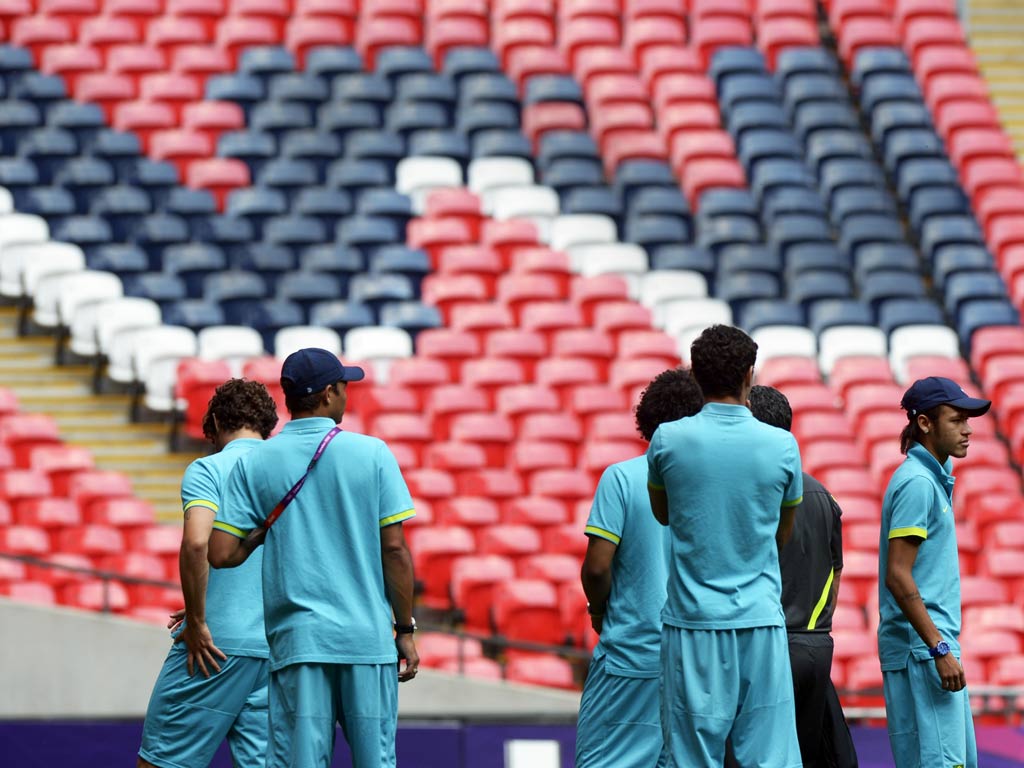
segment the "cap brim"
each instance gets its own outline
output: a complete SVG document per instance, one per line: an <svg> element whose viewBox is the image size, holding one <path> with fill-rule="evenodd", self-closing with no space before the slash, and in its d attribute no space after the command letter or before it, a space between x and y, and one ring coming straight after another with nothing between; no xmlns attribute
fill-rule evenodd
<svg viewBox="0 0 1024 768"><path fill-rule="evenodd" d="M991 401L978 398L964 397L955 401L951 401L946 404L967 412L969 416L974 417L981 416L988 412L991 406Z"/></svg>
<svg viewBox="0 0 1024 768"><path fill-rule="evenodd" d="M347 382L355 382L363 380L365 377L365 371L361 367L355 366L344 366L344 374L340 380Z"/></svg>

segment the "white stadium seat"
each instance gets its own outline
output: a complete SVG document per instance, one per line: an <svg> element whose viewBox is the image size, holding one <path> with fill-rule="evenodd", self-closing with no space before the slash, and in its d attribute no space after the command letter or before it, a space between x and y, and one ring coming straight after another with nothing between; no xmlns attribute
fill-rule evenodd
<svg viewBox="0 0 1024 768"><path fill-rule="evenodd" d="M8 214L14 212L14 202L11 193L4 187L0 187L0 215Z"/></svg>
<svg viewBox="0 0 1024 768"><path fill-rule="evenodd" d="M300 349L311 347L321 348L340 356L342 348L341 339L338 333L330 328L319 326L289 326L276 331L274 338L274 354L278 359L283 360L292 353Z"/></svg>
<svg viewBox="0 0 1024 768"><path fill-rule="evenodd" d="M678 299L703 298L707 297L707 281L701 273L690 270L651 270L641 277L639 283L639 301L656 314L660 305Z"/></svg>
<svg viewBox="0 0 1024 768"><path fill-rule="evenodd" d="M610 217L598 214L563 214L556 218L552 224L549 245L556 250L566 250L574 246L616 242L618 237L615 223Z"/></svg>
<svg viewBox="0 0 1024 768"><path fill-rule="evenodd" d="M150 299L133 297L125 297L118 299L113 299L102 303L102 309L96 321L94 345L98 354L107 355L117 335L132 329L149 328L160 325L162 313L158 304Z"/></svg>
<svg viewBox="0 0 1024 768"><path fill-rule="evenodd" d="M201 329L197 335L197 349L196 356L204 360L219 360L227 362L234 376L240 376L245 361L265 354L263 339L260 333L253 328L237 325L225 325L223 326L211 326Z"/></svg>
<svg viewBox="0 0 1024 768"><path fill-rule="evenodd" d="M955 331L945 325L925 324L900 326L892 331L889 338L889 354L890 366L897 381L901 383L908 383L907 361L916 356L937 356L953 358L960 358L959 340Z"/></svg>
<svg viewBox="0 0 1024 768"><path fill-rule="evenodd" d="M559 215L560 203L557 193L550 187L535 185L501 187L484 193L483 203L484 211L490 213L496 220L527 219L533 222L537 227L540 240L545 242L549 239L552 221Z"/></svg>
<svg viewBox="0 0 1024 768"><path fill-rule="evenodd" d="M2 264L0 264L0 294L7 297L20 297L33 296L39 280L48 275L84 270L86 266L85 256L80 247L74 244L55 241L45 241L32 243L14 243L7 246L4 251Z"/></svg>
<svg viewBox="0 0 1024 768"><path fill-rule="evenodd" d="M803 326L785 325L770 325L757 328L751 335L752 339L758 344L757 357L758 362L778 357L800 356L814 358L817 354L817 339L811 330Z"/></svg>
<svg viewBox="0 0 1024 768"><path fill-rule="evenodd" d="M82 305L111 298L117 298L123 295L123 287L120 279L115 273L93 270L83 270L72 272L51 274L42 278L38 283L34 298L33 322L44 328L54 328L69 327L77 307Z"/></svg>
<svg viewBox="0 0 1024 768"><path fill-rule="evenodd" d="M636 244L616 242L574 246L568 249L571 270L588 277L605 274L614 274L622 276L628 284L630 296L637 297L641 278L649 272L649 258L646 251Z"/></svg>
<svg viewBox="0 0 1024 768"><path fill-rule="evenodd" d="M458 162L452 158L442 157L418 156L402 158L396 168L396 190L411 197L414 212L423 213L426 199L429 193L437 189L459 187L463 186L462 169Z"/></svg>
<svg viewBox="0 0 1024 768"><path fill-rule="evenodd" d="M484 198L492 191L505 187L530 185L534 184L534 173L532 165L526 160L518 157L509 157L495 156L479 158L470 161L467 171L467 185L471 191Z"/></svg>
<svg viewBox="0 0 1024 768"><path fill-rule="evenodd" d="M378 383L387 384L391 362L397 359L407 358L413 356L413 345L411 336L403 329L394 327L376 326L362 326L346 331L343 342L343 352L346 363L361 364L371 364Z"/></svg>
<svg viewBox="0 0 1024 768"><path fill-rule="evenodd" d="M0 276L4 273L10 247L16 244L29 243L41 243L49 240L49 228L45 219L31 214L9 213L0 215Z"/></svg>
<svg viewBox="0 0 1024 768"><path fill-rule="evenodd" d="M879 328L871 326L848 325L830 327L822 331L818 339L818 355L819 367L823 375L827 377L838 359L849 356L887 356L887 340L885 335Z"/></svg>

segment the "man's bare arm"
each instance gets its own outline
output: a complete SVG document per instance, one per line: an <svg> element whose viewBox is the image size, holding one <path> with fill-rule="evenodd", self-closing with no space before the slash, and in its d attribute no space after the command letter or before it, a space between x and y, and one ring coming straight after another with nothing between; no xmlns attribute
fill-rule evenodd
<svg viewBox="0 0 1024 768"><path fill-rule="evenodd" d="M255 549L263 543L266 533L263 528L256 528L243 538L214 528L209 540L208 558L209 564L216 568L229 568L241 565Z"/></svg>
<svg viewBox="0 0 1024 768"><path fill-rule="evenodd" d="M414 576L412 558L405 539L401 522L385 526L381 530L381 559L386 590L394 614L395 624L409 626L413 621ZM399 681L404 682L413 678L418 670L419 659L412 634L398 634L395 639L400 655L405 661L405 667L399 669Z"/></svg>
<svg viewBox="0 0 1024 768"><path fill-rule="evenodd" d="M217 647L206 623L205 613L209 566L207 559L208 545L215 513L207 507L196 505L185 510L182 542L179 553L179 569L185 606L185 627L179 638L189 648L186 663L190 675L194 674L196 665L205 677L211 675L208 666L218 673L221 669L215 658L226 659L226 655Z"/></svg>
<svg viewBox="0 0 1024 768"><path fill-rule="evenodd" d="M788 542L792 535L797 506L781 507L779 522L775 537L778 549L780 549Z"/></svg>
<svg viewBox="0 0 1024 768"><path fill-rule="evenodd" d="M610 592L612 582L611 575L611 567L618 545L607 539L591 535L581 571L581 583L590 606L592 627L598 635L602 631L605 608Z"/></svg>
<svg viewBox="0 0 1024 768"><path fill-rule="evenodd" d="M669 515L667 495L664 489L657 489L648 485L648 491L653 514L655 518L662 526L669 526Z"/></svg>

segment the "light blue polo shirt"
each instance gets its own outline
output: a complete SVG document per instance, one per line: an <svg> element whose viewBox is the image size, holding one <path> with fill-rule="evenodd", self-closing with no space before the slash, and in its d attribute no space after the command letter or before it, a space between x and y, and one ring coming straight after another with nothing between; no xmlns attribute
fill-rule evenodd
<svg viewBox="0 0 1024 768"><path fill-rule="evenodd" d="M802 498L802 470L797 442L789 432L758 422L745 406L707 402L697 415L658 426L648 449L648 484L667 493L671 539L667 600L662 616L663 623L685 629L731 629L784 626L776 535L782 507L798 506Z"/></svg>
<svg viewBox="0 0 1024 768"><path fill-rule="evenodd" d="M660 673L661 610L665 604L669 539L667 530L653 518L646 488L648 459L640 457L610 465L600 479L585 530L587 535L606 539L617 545L612 564L611 590L607 602L600 640L594 652L594 658L606 657L605 668L609 673L635 678L656 678Z"/></svg>
<svg viewBox="0 0 1024 768"><path fill-rule="evenodd" d="M883 500L879 556L879 611L878 644L882 671L905 669L909 655L918 660L930 660L927 646L906 618L885 584L889 539L916 535L922 539L912 570L912 574L923 602L935 626L956 656L960 657L961 601L960 576L955 521L952 505L954 477L950 474L952 463L948 458L944 466L921 444L913 443L904 462L893 473Z"/></svg>
<svg viewBox="0 0 1024 768"><path fill-rule="evenodd" d="M206 621L214 641L219 649L230 655L267 658L269 653L264 626L262 581L262 550L257 550L238 569L210 569L206 594ZM219 452L192 462L184 473L181 488L182 508L186 513L193 508L204 507L214 512L215 522L223 516L222 498L230 473L238 461L264 441L257 439L237 439L230 442Z"/></svg>
<svg viewBox="0 0 1024 768"><path fill-rule="evenodd" d="M411 498L394 456L383 441L364 435L342 431L332 440L298 494L267 534L264 546L263 583L266 628L272 671L295 663L380 664L398 661L392 631L392 611L386 595L381 558L380 528L415 516ZM316 417L290 421L279 434L249 452L230 475L222 517L215 526L238 537L259 526L305 471L323 436L336 425L329 419Z"/></svg>

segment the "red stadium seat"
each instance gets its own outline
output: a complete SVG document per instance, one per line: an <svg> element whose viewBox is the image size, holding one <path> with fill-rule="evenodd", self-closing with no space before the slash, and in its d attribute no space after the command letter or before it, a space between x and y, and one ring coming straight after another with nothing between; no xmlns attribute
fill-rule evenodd
<svg viewBox="0 0 1024 768"><path fill-rule="evenodd" d="M581 467L589 472L595 487L602 474L610 465L635 458L643 454L646 445L638 439L633 440L601 441L592 441L585 443L582 450Z"/></svg>
<svg viewBox="0 0 1024 768"><path fill-rule="evenodd" d="M971 608L986 606L999 606L1011 602L1006 584L999 580L986 576L975 576L961 575L961 596L962 606L965 611Z"/></svg>
<svg viewBox="0 0 1024 768"><path fill-rule="evenodd" d="M225 49L211 45L183 45L175 48L173 55L172 69L177 72L204 75L210 75L233 70L235 65L231 54Z"/></svg>
<svg viewBox="0 0 1024 768"><path fill-rule="evenodd" d="M123 102L115 105L113 127L118 130L134 132L139 138L144 150L148 150L150 135L158 130L174 128L176 121L174 110L170 105L139 102Z"/></svg>
<svg viewBox="0 0 1024 768"><path fill-rule="evenodd" d="M548 132L565 130L578 131L586 130L587 124L586 114L579 104L568 102L541 102L528 105L524 107L522 117L523 131L536 148L541 137Z"/></svg>
<svg viewBox="0 0 1024 768"><path fill-rule="evenodd" d="M509 465L519 473L529 486L531 475L538 471L557 468L562 469L572 468L574 464L574 450L566 444L521 440L512 444L509 453Z"/></svg>
<svg viewBox="0 0 1024 768"><path fill-rule="evenodd" d="M536 225L530 221L522 219L513 219L504 221L486 220L482 224L481 235L482 243L494 249L503 257L503 262L507 265L511 264L515 254L519 249L537 247L539 234Z"/></svg>
<svg viewBox="0 0 1024 768"><path fill-rule="evenodd" d="M498 505L491 499L475 497L460 497L439 501L436 506L437 523L444 526L455 526L473 529L483 526L497 525L500 521L500 511Z"/></svg>
<svg viewBox="0 0 1024 768"><path fill-rule="evenodd" d="M421 468L403 474L413 498L420 498L433 502L453 496L456 491L454 479L450 473L442 470L431 468Z"/></svg>
<svg viewBox="0 0 1024 768"><path fill-rule="evenodd" d="M493 612L495 631L506 639L560 645L565 639L561 624L557 593L554 587L545 581L531 580L509 580L495 586Z"/></svg>
<svg viewBox="0 0 1024 768"><path fill-rule="evenodd" d="M459 385L441 385L430 391L424 405L425 411L432 420L434 433L438 440L448 440L451 433L450 427L452 418L458 414L480 412L486 411L489 407L489 398L483 390L472 387Z"/></svg>
<svg viewBox="0 0 1024 768"><path fill-rule="evenodd" d="M46 529L57 529L80 525L82 521L82 516L76 504L68 499L56 498L27 499L19 504L16 517L18 524L28 526Z"/></svg>
<svg viewBox="0 0 1024 768"><path fill-rule="evenodd" d="M537 496L546 496L562 500L569 503L592 496L595 484L588 473L581 469L552 469L535 472L530 478L529 487L529 494Z"/></svg>
<svg viewBox="0 0 1024 768"><path fill-rule="evenodd" d="M27 566L22 562L4 558L0 558L0 588L11 583L22 582L27 580Z"/></svg>
<svg viewBox="0 0 1024 768"><path fill-rule="evenodd" d="M295 54L298 68L304 67L307 54L313 48L323 46L346 46L354 43L355 35L352 23L345 19L318 16L316 17L299 17L290 19L287 24L284 37L285 46Z"/></svg>
<svg viewBox="0 0 1024 768"><path fill-rule="evenodd" d="M850 20L856 18L886 18L890 16L890 4L883 0L833 0L826 4L829 22L838 32L842 32L841 28Z"/></svg>
<svg viewBox="0 0 1024 768"><path fill-rule="evenodd" d="M966 361L961 358L952 358L935 355L921 355L909 358L906 362L904 380L910 382L933 375L939 372L954 380L970 380L972 375Z"/></svg>
<svg viewBox="0 0 1024 768"><path fill-rule="evenodd" d="M56 443L37 445L31 449L29 456L29 464L31 469L42 471L50 477L54 493L62 496L67 494L68 480L69 476L75 472L85 469L92 469L95 465L91 452L84 447L67 445Z"/></svg>
<svg viewBox="0 0 1024 768"><path fill-rule="evenodd" d="M439 669L452 674L457 674L483 680L502 680L504 677L501 666L498 662L488 658L471 658L461 662L457 660L449 660L440 664Z"/></svg>
<svg viewBox="0 0 1024 768"><path fill-rule="evenodd" d="M704 131L720 128L721 119L718 109L712 104L701 102L688 103L684 102L676 102L659 110L657 129L670 148L674 145L676 138L685 134L689 131Z"/></svg>
<svg viewBox="0 0 1024 768"><path fill-rule="evenodd" d="M568 408L570 404L571 393L574 388L583 385L598 384L601 378L598 366L593 359L572 357L550 357L538 362L536 369L536 379L537 383L557 393L562 408Z"/></svg>
<svg viewBox="0 0 1024 768"><path fill-rule="evenodd" d="M43 473L34 470L13 469L0 472L0 498L12 504L17 513L18 504L23 501L51 496L52 490L49 478Z"/></svg>
<svg viewBox="0 0 1024 768"><path fill-rule="evenodd" d="M0 550L9 554L37 556L47 555L51 550L50 538L45 529L39 527L23 525L13 525L0 528Z"/></svg>
<svg viewBox="0 0 1024 768"><path fill-rule="evenodd" d="M573 524L555 525L544 528L541 532L544 552L569 554L576 557L581 563L587 549L587 537L582 533L582 529Z"/></svg>
<svg viewBox="0 0 1024 768"><path fill-rule="evenodd" d="M861 49L869 47L899 47L902 41L896 26L890 19L883 17L856 17L845 23L840 31L838 48L840 55L848 70L852 68L855 56Z"/></svg>
<svg viewBox="0 0 1024 768"><path fill-rule="evenodd" d="M512 559L496 554L489 555L469 555L458 557L453 561L451 568L451 591L454 605L461 611L465 627L469 631L489 633L491 629L491 607L494 601L493 594L498 584L515 579L515 567Z"/></svg>
<svg viewBox="0 0 1024 768"><path fill-rule="evenodd" d="M0 594L17 601L43 605L53 605L57 603L56 593L53 587L47 583L35 581L23 581L21 582L0 583Z"/></svg>
<svg viewBox="0 0 1024 768"><path fill-rule="evenodd" d="M1024 214L1024 188L1009 186L991 188L975 201L975 212L980 222L986 230L994 221L1003 216L1012 217L1018 217ZM969 132L974 133L975 129L965 129L963 133ZM995 130L993 129L979 129L983 130ZM955 135L958 139L960 133Z"/></svg>
<svg viewBox="0 0 1024 768"><path fill-rule="evenodd" d="M121 530L113 527L94 525L87 525L63 529L54 536L54 548L59 551L77 554L82 554L92 557L117 554L123 552L125 548L125 537Z"/></svg>
<svg viewBox="0 0 1024 768"><path fill-rule="evenodd" d="M566 52L571 67L575 67L575 61L580 52L595 47L620 45L621 33L618 21L604 17L579 17L565 21L560 25L559 34L559 47Z"/></svg>
<svg viewBox="0 0 1024 768"><path fill-rule="evenodd" d="M11 23L10 36L10 41L15 45L27 48L31 51L34 61L39 62L49 47L70 43L74 40L74 33L71 25L67 20L42 16L28 16L23 18L16 19Z"/></svg>
<svg viewBox="0 0 1024 768"><path fill-rule="evenodd" d="M472 533L466 528L437 526L429 528L420 528L416 534L416 544L413 555L417 578L425 585L421 598L426 605L434 608L447 609L450 605L449 587L454 562L460 557L474 553L476 547Z"/></svg>
<svg viewBox="0 0 1024 768"><path fill-rule="evenodd" d="M690 203L690 207L695 211L699 208L700 196L707 190L718 187L737 188L742 188L746 186L746 178L742 167L736 160L714 159L697 159L691 162L686 169L683 181L683 189Z"/></svg>
<svg viewBox="0 0 1024 768"><path fill-rule="evenodd" d="M792 432L802 446L821 440L832 441L838 440L842 441L847 440L853 435L849 423L844 415L839 412L812 411L806 412L795 411L793 417Z"/></svg>
<svg viewBox="0 0 1024 768"><path fill-rule="evenodd" d="M137 85L135 80L127 75L113 75L109 73L91 73L79 76L75 83L74 95L76 99L97 104L103 109L108 122L113 122L114 112L116 105L123 101L129 101L135 98L137 94Z"/></svg>
<svg viewBox="0 0 1024 768"><path fill-rule="evenodd" d="M524 491L523 482L518 473L511 469L499 469L489 468L483 470L460 473L457 484L457 490L459 494L483 496L503 501L522 495Z"/></svg>
<svg viewBox="0 0 1024 768"><path fill-rule="evenodd" d="M178 580L177 568L173 575L166 572L164 561L160 558L151 554L136 552L128 552L121 554L114 554L101 557L96 560L96 567L102 570L142 579L161 580L171 578L176 581Z"/></svg>
<svg viewBox="0 0 1024 768"><path fill-rule="evenodd" d="M593 309L592 321L596 329L611 336L617 348L622 349L624 335L632 333L651 333L653 318L652 312L649 308L634 302L611 301L598 304ZM620 357L636 358L644 356L638 348L629 355L620 355ZM666 346L657 347L658 357L664 357ZM673 353L670 357L678 359Z"/></svg>
<svg viewBox="0 0 1024 768"><path fill-rule="evenodd" d="M749 13L744 16L733 16L717 15L723 8L716 3L716 15L703 18L693 24L690 41L691 46L697 50L706 69L712 54L718 47L749 46L754 42Z"/></svg>
<svg viewBox="0 0 1024 768"><path fill-rule="evenodd" d="M829 382L832 388L840 398L845 398L850 387L854 385L874 383L883 384L893 384L894 380L888 359L884 357L866 356L847 356L836 361L829 376Z"/></svg>
<svg viewBox="0 0 1024 768"><path fill-rule="evenodd" d="M817 19L813 16L798 18L784 16L762 20L758 26L758 46L764 52L769 68L773 70L779 53L787 48L804 46L811 47L820 45L820 38L817 25Z"/></svg>
<svg viewBox="0 0 1024 768"><path fill-rule="evenodd" d="M488 333L484 341L484 356L495 358L507 358L515 361L522 367L526 380L534 379L539 365L548 362L547 354L548 344L543 334L529 330L511 329L503 329ZM548 383L538 379L539 385Z"/></svg>
<svg viewBox="0 0 1024 768"><path fill-rule="evenodd" d="M518 437L520 441L543 441L559 443L567 447L575 455L576 448L582 439L582 427L579 419L572 413L561 412L559 413L536 413L525 416L519 426Z"/></svg>
<svg viewBox="0 0 1024 768"><path fill-rule="evenodd" d="M868 461L876 445L883 444L898 448L900 434L908 422L903 411L879 411L865 415L860 422L860 428L856 431L855 436L863 457Z"/></svg>
<svg viewBox="0 0 1024 768"><path fill-rule="evenodd" d="M773 357L759 363L756 370L756 383L781 389L794 384L818 384L822 382L821 373L816 359L812 357L790 356Z"/></svg>
<svg viewBox="0 0 1024 768"><path fill-rule="evenodd" d="M932 16L908 18L902 26L902 42L903 46L914 60L930 47L935 46L945 47L954 46L966 46L966 41L963 31L955 16L947 18Z"/></svg>
<svg viewBox="0 0 1024 768"><path fill-rule="evenodd" d="M573 389L570 395L570 411L588 422L588 433L591 429L589 425L593 422L608 418L615 418L623 416L622 411L627 410L627 394L621 390L607 385L584 385Z"/></svg>
<svg viewBox="0 0 1024 768"><path fill-rule="evenodd" d="M699 20L726 18L747 19L751 17L751 3L747 0L690 0L690 12L692 17Z"/></svg>
<svg viewBox="0 0 1024 768"><path fill-rule="evenodd" d="M935 124L942 136L947 140L958 131L967 128L991 128L1000 126L1000 119L995 107L990 101L978 101L973 98L957 98L944 102L941 108L934 113Z"/></svg>
<svg viewBox="0 0 1024 768"><path fill-rule="evenodd" d="M496 297L499 302L511 309L518 322L522 322L522 308L532 302L557 301L565 298L558 279L543 274L521 273L508 273L498 278L496 285Z"/></svg>
<svg viewBox="0 0 1024 768"><path fill-rule="evenodd" d="M166 16L152 20L146 28L146 42L162 52L170 60L179 47L190 45L201 45L213 42L213 23L208 23L202 18Z"/></svg>
<svg viewBox="0 0 1024 768"><path fill-rule="evenodd" d="M491 297L487 278L474 274L431 274L424 278L421 288L423 301L438 308L445 322L450 322L454 308L465 306L480 306ZM457 248L445 248L445 253Z"/></svg>
<svg viewBox="0 0 1024 768"><path fill-rule="evenodd" d="M421 461L425 448L434 438L433 432L429 419L420 413L380 413L375 418L372 431L375 436L379 437L389 444L404 444L416 453L417 465Z"/></svg>
<svg viewBox="0 0 1024 768"><path fill-rule="evenodd" d="M610 301L627 300L629 296L629 287L626 281L621 275L611 274L576 277L571 281L569 297L571 302L580 308L586 325L592 325L596 307L603 303Z"/></svg>
<svg viewBox="0 0 1024 768"><path fill-rule="evenodd" d="M550 655L524 657L520 656L510 658L506 666L506 680L515 683L575 690L577 686L574 677L572 665L566 660Z"/></svg>
<svg viewBox="0 0 1024 768"><path fill-rule="evenodd" d="M716 104L716 96L713 82L703 74L686 71L682 72L666 72L653 81L651 88L652 99L659 115L669 107L680 104Z"/></svg>
<svg viewBox="0 0 1024 768"><path fill-rule="evenodd" d="M540 529L550 526L565 524L569 522L566 508L563 503L550 497L534 496L527 496L521 498L511 499L505 502L503 520L507 523L517 525L525 525Z"/></svg>
<svg viewBox="0 0 1024 768"><path fill-rule="evenodd" d="M510 444L514 438L514 428L512 420L501 413L477 412L475 413L460 413L451 417L449 431L451 440L476 444L484 449L487 467L498 468L506 465Z"/></svg>
<svg viewBox="0 0 1024 768"><path fill-rule="evenodd" d="M275 24L269 20L263 19L230 16L221 20L217 26L215 39L216 45L227 53L231 58L233 69L237 66L238 57L241 51L248 47L277 45L280 41L280 36Z"/></svg>
<svg viewBox="0 0 1024 768"><path fill-rule="evenodd" d="M647 51L663 46L676 46L681 48L685 46L687 37L687 29L685 19L681 16L660 15L631 20L626 27L623 43L632 56L635 63L639 67Z"/></svg>
<svg viewBox="0 0 1024 768"><path fill-rule="evenodd" d="M847 388L845 396L845 411L852 425L858 429L861 418L868 413L894 411L899 408L904 390L902 386L896 384L874 383L852 384Z"/></svg>
<svg viewBox="0 0 1024 768"><path fill-rule="evenodd" d="M999 491L1011 493L1021 493L1021 479L1019 473L1004 465L1003 467L976 466L967 467L959 466L956 472L957 481L954 490L954 502L961 515L966 511L967 517L973 517L971 513L976 502L987 494Z"/></svg>
<svg viewBox="0 0 1024 768"><path fill-rule="evenodd" d="M78 41L83 44L94 47L103 52L112 45L141 43L141 34L140 27L130 19L93 16L81 22L78 35Z"/></svg>
<svg viewBox="0 0 1024 768"><path fill-rule="evenodd" d="M604 75L633 75L636 68L632 57L624 50L616 45L611 46L591 47L583 50L577 58L573 72L575 77L586 90L592 77Z"/></svg>
<svg viewBox="0 0 1024 768"><path fill-rule="evenodd" d="M675 46L659 46L646 49L641 57L640 68L642 77L652 90L657 87L659 80L663 77L678 74L702 74L704 70L703 64L697 51L692 48L679 48Z"/></svg>
<svg viewBox="0 0 1024 768"><path fill-rule="evenodd" d="M379 385L365 388L359 402L358 412L364 423L372 432L378 415L385 414L415 414L420 411L421 403L417 393L412 389L393 384L385 386Z"/></svg>
<svg viewBox="0 0 1024 768"><path fill-rule="evenodd" d="M512 559L515 563L527 556L542 552L542 541L539 533L532 527L523 525L503 524L482 527L476 534L476 542L478 551L482 554L490 554L499 555Z"/></svg>
<svg viewBox="0 0 1024 768"><path fill-rule="evenodd" d="M990 549L980 553L978 570L980 575L997 578L1007 584L1011 594L1020 594L1024 586L1024 559L1020 550L1004 549Z"/></svg>
<svg viewBox="0 0 1024 768"><path fill-rule="evenodd" d="M483 655L482 645L479 640L438 632L423 632L417 634L416 643L421 662L426 667L438 667L444 662L453 661L457 663L460 658L464 660L482 659Z"/></svg>
<svg viewBox="0 0 1024 768"><path fill-rule="evenodd" d="M722 129L716 127L703 130L693 130L679 131L673 136L671 144L671 164L677 175L682 176L690 162L699 159L734 159L736 155L735 145L730 134Z"/></svg>
<svg viewBox="0 0 1024 768"><path fill-rule="evenodd" d="M1024 517L1019 516L1000 521L993 522L985 528L983 533L985 546L999 549L1024 550Z"/></svg>
<svg viewBox="0 0 1024 768"><path fill-rule="evenodd" d="M530 414L546 412L551 413L557 412L561 409L560 399L555 391L543 386L526 384L514 385L499 387L495 394L495 405L498 411L510 419L514 427L517 431L523 419Z"/></svg>
<svg viewBox="0 0 1024 768"><path fill-rule="evenodd" d="M71 583L59 588L58 593L59 602L63 605L87 610L120 612L126 610L130 604L128 590L119 582L96 579L82 582Z"/></svg>
<svg viewBox="0 0 1024 768"><path fill-rule="evenodd" d="M422 358L439 360L445 364L452 380L458 380L461 376L461 369L464 362L480 355L482 346L480 341L474 334L447 328L428 329L418 334L416 341L417 355Z"/></svg>
<svg viewBox="0 0 1024 768"><path fill-rule="evenodd" d="M60 444L59 427L53 418L45 414L23 413L13 413L0 417L0 442L5 443L13 454L16 466L20 468L26 468L30 466L32 451L40 446Z"/></svg>
<svg viewBox="0 0 1024 768"><path fill-rule="evenodd" d="M208 137L202 134L196 134L180 129L157 131L150 135L148 143L148 151L155 159L169 161L178 168L179 176L191 181L191 166L193 162L209 157L213 151L213 143Z"/></svg>
<svg viewBox="0 0 1024 768"><path fill-rule="evenodd" d="M926 90L935 76L946 74L974 74L978 72L977 62L972 51L967 47L955 45L930 45L920 51L914 62L915 73Z"/></svg>
<svg viewBox="0 0 1024 768"><path fill-rule="evenodd" d="M112 46L107 52L105 69L109 72L140 76L147 73L157 73L166 71L167 63L165 55L158 49L145 45L120 45Z"/></svg>
<svg viewBox="0 0 1024 768"><path fill-rule="evenodd" d="M426 447L423 459L424 466L452 472L457 472L470 469L480 469L486 467L486 453L481 446L471 443L447 442L434 442Z"/></svg>
<svg viewBox="0 0 1024 768"><path fill-rule="evenodd" d="M489 41L488 26L484 18L447 18L433 20L428 28L427 47L434 59L435 65L438 69L442 67L445 57L450 50L464 46L473 46L486 47Z"/></svg>
<svg viewBox="0 0 1024 768"><path fill-rule="evenodd" d="M516 83L522 93L526 81L531 77L539 75L566 75L571 73L567 55L564 51L551 47L547 44L528 44L511 48L502 67L511 79Z"/></svg>
<svg viewBox="0 0 1024 768"><path fill-rule="evenodd" d="M863 466L863 462L851 437L845 439L831 440L821 439L808 444L801 444L801 456L804 470L810 474L816 476L831 469L847 467L856 468Z"/></svg>
<svg viewBox="0 0 1024 768"><path fill-rule="evenodd" d="M844 553L844 564L842 578L842 588L844 592L848 590L852 594L854 603L864 604L872 590L876 588L878 577L878 552L851 551Z"/></svg>
<svg viewBox="0 0 1024 768"><path fill-rule="evenodd" d="M656 376L663 372L666 368L662 359L658 358L638 358L619 359L611 370L610 384L627 392L644 387Z"/></svg>
<svg viewBox="0 0 1024 768"><path fill-rule="evenodd" d="M497 52L503 68L509 67L516 52L524 48L537 47L552 47L555 43L555 36L553 27L550 21L535 18L520 18L505 22L493 30L491 45Z"/></svg>
<svg viewBox="0 0 1024 768"><path fill-rule="evenodd" d="M833 392L825 384L793 384L779 386L789 400L794 413L805 413L809 411L816 411L833 412L837 410L838 403Z"/></svg>

